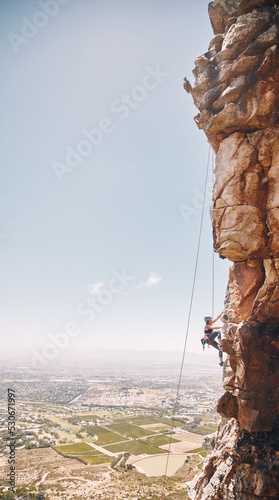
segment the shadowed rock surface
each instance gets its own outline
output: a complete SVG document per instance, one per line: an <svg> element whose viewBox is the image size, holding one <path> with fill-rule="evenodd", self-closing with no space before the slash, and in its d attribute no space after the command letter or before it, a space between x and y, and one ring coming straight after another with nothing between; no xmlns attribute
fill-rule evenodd
<svg viewBox="0 0 279 500"><path fill-rule="evenodd" d="M203 471L187 486L189 497L196 500L219 499L279 499L279 239L279 10L276 1L260 0L216 0L209 4L209 14L214 33L207 52L196 59L193 72L195 80L193 87L186 78L183 86L190 93L199 112L195 118L198 127L203 130L216 154L212 212L214 247L221 257L232 261L223 314L224 350L228 355L224 368L223 383L226 391L219 401L217 409L224 418L217 433L206 442L212 453L207 459Z"/></svg>

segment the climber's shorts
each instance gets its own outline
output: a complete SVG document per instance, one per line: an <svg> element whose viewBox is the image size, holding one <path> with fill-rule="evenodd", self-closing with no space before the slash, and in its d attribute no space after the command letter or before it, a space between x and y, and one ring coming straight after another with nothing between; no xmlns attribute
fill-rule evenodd
<svg viewBox="0 0 279 500"><path fill-rule="evenodd" d="M215 331L211 333L207 338L207 340L210 341L208 342L212 344L215 339L218 335L219 332L217 331Z"/></svg>

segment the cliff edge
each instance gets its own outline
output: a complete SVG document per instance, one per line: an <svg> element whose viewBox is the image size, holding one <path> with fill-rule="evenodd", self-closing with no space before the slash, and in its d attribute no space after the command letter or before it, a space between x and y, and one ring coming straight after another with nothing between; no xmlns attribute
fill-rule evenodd
<svg viewBox="0 0 279 500"><path fill-rule="evenodd" d="M214 33L207 52L196 59L193 72L196 82L192 85L185 77L184 88L190 94L199 111L195 118L196 125L204 131L210 144L216 153L212 211L214 247L221 257L232 261L224 306L223 319L224 352L228 354L224 367L223 382L225 393L218 402L217 411L224 417L216 434L207 438L205 446L211 451L200 474L186 486L191 499L200 500L226 499L230 500L279 499L279 50L279 2L268 0L216 0L209 4L209 15Z"/></svg>

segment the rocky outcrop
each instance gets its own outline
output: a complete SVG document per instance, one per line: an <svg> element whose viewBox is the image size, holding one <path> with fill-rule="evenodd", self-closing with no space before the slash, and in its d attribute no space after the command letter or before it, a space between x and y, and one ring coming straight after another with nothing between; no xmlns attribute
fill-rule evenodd
<svg viewBox="0 0 279 500"><path fill-rule="evenodd" d="M190 93L199 112L195 118L198 127L203 130L216 154L212 212L214 247L221 257L232 261L223 314L223 349L228 355L224 368L223 384L226 391L219 401L217 411L228 420L218 431L213 441L213 450L199 476L188 487L190 499L279 499L279 493L279 236L279 10L276 1L254 0L216 0L209 4L209 14L214 33L207 52L196 59L193 72L195 79L194 86L185 78L184 87Z"/></svg>
<svg viewBox="0 0 279 500"><path fill-rule="evenodd" d="M264 499L278 499L278 491L276 482L274 478L278 475L279 455L275 450L278 444L277 437L272 435L267 439L264 433L248 433L240 428L236 420L231 419L226 422L221 422L216 434L207 437L204 441L204 448L211 452L210 456L206 460L202 471L188 486L188 493L192 499L197 500L246 500L263 498Z"/></svg>
<svg viewBox="0 0 279 500"><path fill-rule="evenodd" d="M196 59L193 73L196 79L193 88L186 78L184 86L191 94L195 104L200 111L195 118L197 125L204 130L212 147L217 151L222 140L235 132L252 132L276 127L278 120L279 83L278 44L279 29L276 10L267 6L260 8L246 14L230 18L226 21L227 27L226 31L215 35L209 45L208 52ZM237 0L229 3L237 4ZM227 3L223 0L222 5Z"/></svg>

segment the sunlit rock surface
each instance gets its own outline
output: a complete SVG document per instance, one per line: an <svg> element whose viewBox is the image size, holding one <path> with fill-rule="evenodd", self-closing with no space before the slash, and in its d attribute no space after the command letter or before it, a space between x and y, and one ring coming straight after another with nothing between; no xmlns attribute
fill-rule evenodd
<svg viewBox="0 0 279 500"><path fill-rule="evenodd" d="M225 418L215 436L205 444L212 450L202 471L187 488L190 498L195 500L220 499L279 499L279 246L279 55L278 51L279 31L279 2L260 0L216 0L209 4L209 14L214 33L207 52L196 59L193 72L195 80L193 86L185 77L184 84L185 90L190 93L199 112L195 118L196 123L205 133L216 154L212 212L214 247L221 257L232 261L223 314L224 351L229 355L224 367L223 384L226 391L219 401L217 410Z"/></svg>
<svg viewBox="0 0 279 500"><path fill-rule="evenodd" d="M236 419L230 419L225 422L221 422L217 432L209 437L205 438L203 446L212 453L207 457L202 472L186 485L191 499L200 500L216 499L225 500L278 499L278 486L275 479L278 474L279 459L276 449L278 443L276 434L270 433L268 437L263 433L250 433L240 428Z"/></svg>

